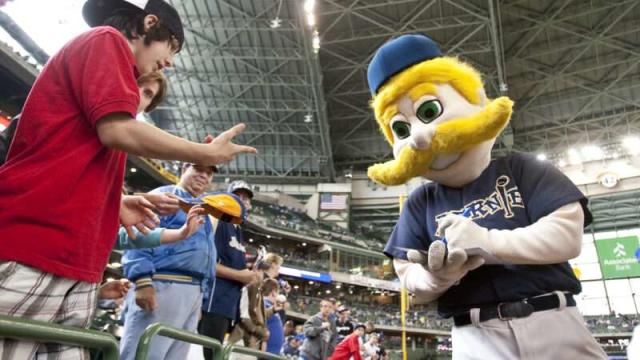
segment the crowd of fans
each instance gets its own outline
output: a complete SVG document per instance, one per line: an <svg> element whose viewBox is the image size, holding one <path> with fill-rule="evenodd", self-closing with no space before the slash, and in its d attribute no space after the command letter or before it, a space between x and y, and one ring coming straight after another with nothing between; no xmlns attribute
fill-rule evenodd
<svg viewBox="0 0 640 360"><path fill-rule="evenodd" d="M399 306L397 304L391 305L377 305L366 304L349 301L349 306L352 315L362 322L368 321L378 325L401 327L401 318ZM434 310L420 309L410 309L406 315L406 326L440 330L450 331L454 323L449 319L441 319ZM291 305L291 309L298 312L308 314L319 311L318 305L321 300L320 298L298 295L291 293L289 298Z"/></svg>
<svg viewBox="0 0 640 360"><path fill-rule="evenodd" d="M292 207L288 207L259 201L255 201L254 210L249 218L249 220L262 225L278 228L287 231L293 231L323 240L341 243L348 245L362 247L376 250L382 250L384 244L384 240L365 235L361 231L357 236L342 228L336 225L314 220L306 214Z"/></svg>
<svg viewBox="0 0 640 360"><path fill-rule="evenodd" d="M632 332L634 328L640 324L640 318L636 315L613 314L611 315L584 316L587 326L592 333L628 333Z"/></svg>

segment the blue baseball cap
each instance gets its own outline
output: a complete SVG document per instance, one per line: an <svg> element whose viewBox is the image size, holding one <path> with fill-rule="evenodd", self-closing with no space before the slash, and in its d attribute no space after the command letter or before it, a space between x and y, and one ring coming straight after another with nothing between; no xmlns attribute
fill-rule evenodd
<svg viewBox="0 0 640 360"><path fill-rule="evenodd" d="M430 38L425 35L419 34L409 34L395 38L381 46L376 52L368 67L367 78L370 91L373 97L377 93L381 86L385 84L392 76L402 71L415 64L442 56L442 53L437 44Z"/></svg>

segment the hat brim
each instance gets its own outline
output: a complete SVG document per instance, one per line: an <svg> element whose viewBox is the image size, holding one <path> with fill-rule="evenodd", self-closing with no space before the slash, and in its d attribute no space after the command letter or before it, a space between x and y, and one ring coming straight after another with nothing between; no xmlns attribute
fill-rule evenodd
<svg viewBox="0 0 640 360"><path fill-rule="evenodd" d="M239 191L244 191L248 194L250 199L253 199L254 195L253 191L250 189L243 187L233 190L233 192L234 194Z"/></svg>
<svg viewBox="0 0 640 360"><path fill-rule="evenodd" d="M89 0L83 5L82 14L85 21L90 27L98 26L104 23L104 20L121 10L136 10L142 13L146 13L144 10L134 5L123 0Z"/></svg>

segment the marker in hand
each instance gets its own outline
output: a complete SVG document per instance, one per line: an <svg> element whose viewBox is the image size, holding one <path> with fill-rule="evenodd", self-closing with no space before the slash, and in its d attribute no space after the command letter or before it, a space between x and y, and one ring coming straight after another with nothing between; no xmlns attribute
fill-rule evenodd
<svg viewBox="0 0 640 360"><path fill-rule="evenodd" d="M404 248L406 247L396 247L397 250L407 251L407 256L410 261L420 263L427 267L428 267L429 250L427 250ZM434 235L436 239L432 243L429 248L434 247L440 252L444 251L444 259L446 259L448 255L448 250L447 241L443 234L437 229ZM471 211L469 208L465 208L461 215L468 218L471 216ZM444 246L438 246L437 242L441 242Z"/></svg>
<svg viewBox="0 0 640 360"><path fill-rule="evenodd" d="M442 241L445 245L445 258L448 254L448 244L443 232L444 231L441 231L440 227L438 227L434 236L439 239L435 241ZM471 215L471 209L466 207L465 207L461 215L462 216L468 219Z"/></svg>

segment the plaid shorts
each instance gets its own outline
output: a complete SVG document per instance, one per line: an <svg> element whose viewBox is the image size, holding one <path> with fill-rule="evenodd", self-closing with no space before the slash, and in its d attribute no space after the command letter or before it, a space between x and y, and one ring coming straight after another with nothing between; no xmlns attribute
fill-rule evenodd
<svg viewBox="0 0 640 360"><path fill-rule="evenodd" d="M64 325L87 328L95 311L98 284L94 284L65 278L48 273L14 262L0 261L0 314ZM59 344L7 339L0 339L0 360L19 359L89 359L88 350L83 348Z"/></svg>

